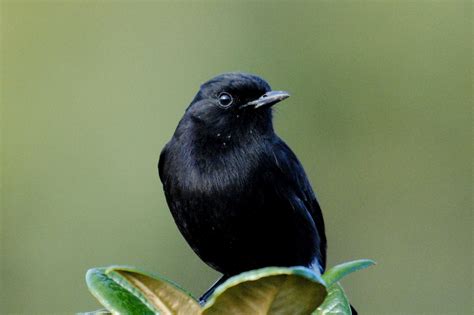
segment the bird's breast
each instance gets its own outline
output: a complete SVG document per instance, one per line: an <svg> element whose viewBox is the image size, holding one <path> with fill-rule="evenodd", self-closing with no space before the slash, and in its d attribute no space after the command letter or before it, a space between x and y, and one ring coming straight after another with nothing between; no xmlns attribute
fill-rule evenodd
<svg viewBox="0 0 474 315"><path fill-rule="evenodd" d="M241 191L249 190L251 184L258 176L259 161L262 160L262 155L255 151L252 152L241 147L237 147L226 150L202 150L194 150L182 155L187 157L182 161L177 160L174 162L182 164L177 166L182 170L182 176L179 181L183 188L200 194L211 194L213 195L232 191L234 196Z"/></svg>

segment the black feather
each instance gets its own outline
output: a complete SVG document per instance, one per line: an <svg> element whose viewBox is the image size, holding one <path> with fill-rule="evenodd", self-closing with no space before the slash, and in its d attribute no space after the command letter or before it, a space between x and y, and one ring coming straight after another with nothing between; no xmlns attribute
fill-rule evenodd
<svg viewBox="0 0 474 315"><path fill-rule="evenodd" d="M326 237L321 209L302 166L293 152L273 131L271 106L256 109L245 105L270 91L270 86L262 79L253 75L238 73L231 73L216 77L204 84L184 114L171 140L162 151L158 166L167 201L177 226L191 247L203 261L227 277L249 270L269 266L299 266L315 267L323 273L326 262ZM224 92L229 93L234 101L228 108L219 105L219 95Z"/></svg>

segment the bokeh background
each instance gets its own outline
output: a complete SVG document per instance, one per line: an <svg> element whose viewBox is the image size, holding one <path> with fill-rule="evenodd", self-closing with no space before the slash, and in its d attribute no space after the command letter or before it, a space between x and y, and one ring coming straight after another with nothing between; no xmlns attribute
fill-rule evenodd
<svg viewBox="0 0 474 315"><path fill-rule="evenodd" d="M178 232L167 208L156 170L157 157L201 83L219 73L238 70L260 74L276 89L290 90L292 97L278 106L275 119L276 129L301 159L323 206L329 242L329 265L356 258L373 258L379 265L343 280L347 292L361 314L470 314L473 306L472 171L472 1L268 2L167 2L63 1L45 2L1 1L1 109L0 314L50 314L92 310L100 307L85 287L84 276L87 268L112 264L135 265L171 278L198 296L219 276L195 256Z"/></svg>

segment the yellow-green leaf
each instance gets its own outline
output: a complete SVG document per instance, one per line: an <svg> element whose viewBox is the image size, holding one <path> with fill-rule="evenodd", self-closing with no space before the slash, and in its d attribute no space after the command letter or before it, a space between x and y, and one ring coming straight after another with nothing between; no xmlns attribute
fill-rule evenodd
<svg viewBox="0 0 474 315"><path fill-rule="evenodd" d="M187 315L200 314L201 308L198 302L188 294L174 284L168 281L128 267L112 267L107 269L106 274L112 279L130 292L139 299L149 308L156 313L163 315L173 314L180 315Z"/></svg>
<svg viewBox="0 0 474 315"><path fill-rule="evenodd" d="M333 267L326 271L322 276L325 282L328 287L337 282L347 275L356 271L367 268L375 264L374 260L365 259L361 259L340 264Z"/></svg>
<svg viewBox="0 0 474 315"><path fill-rule="evenodd" d="M320 275L309 269L301 267L285 268L270 267L243 273L231 278L218 287L205 306L203 315L232 314L267 314L271 315L296 314L311 314L323 301L326 296L326 289Z"/></svg>
<svg viewBox="0 0 474 315"><path fill-rule="evenodd" d="M76 315L111 315L112 313L106 309L99 309L99 310L88 312L76 313Z"/></svg>
<svg viewBox="0 0 474 315"><path fill-rule="evenodd" d="M118 284L105 274L106 268L95 268L89 270L86 275L86 281L90 291L106 309L115 314L154 314L154 312L145 305L135 296Z"/></svg>
<svg viewBox="0 0 474 315"><path fill-rule="evenodd" d="M323 303L317 309L312 315L351 315L351 311L350 304L345 293L343 289L339 283L335 283L328 288L328 294L326 298Z"/></svg>

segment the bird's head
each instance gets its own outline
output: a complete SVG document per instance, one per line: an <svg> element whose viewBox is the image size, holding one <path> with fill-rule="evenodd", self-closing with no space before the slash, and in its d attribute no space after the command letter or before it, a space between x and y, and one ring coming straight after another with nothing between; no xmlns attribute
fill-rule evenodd
<svg viewBox="0 0 474 315"><path fill-rule="evenodd" d="M255 75L243 73L226 73L217 76L204 83L188 108L186 113L195 123L199 129L210 135L232 134L250 132L273 132L272 123L272 105L273 105L289 97L288 93L284 91L272 91L269 84L261 78Z"/></svg>

